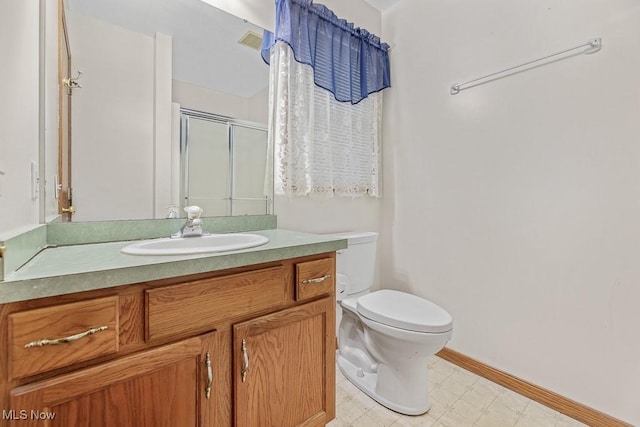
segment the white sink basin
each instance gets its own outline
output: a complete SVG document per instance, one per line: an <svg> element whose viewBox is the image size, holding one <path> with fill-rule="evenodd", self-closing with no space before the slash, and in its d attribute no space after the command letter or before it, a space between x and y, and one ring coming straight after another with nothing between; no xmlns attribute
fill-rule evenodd
<svg viewBox="0 0 640 427"><path fill-rule="evenodd" d="M196 254L236 250L259 246L265 244L269 241L266 237L259 235L253 234L231 233L233 234L212 234L199 237L177 238L164 238L148 240L131 244L121 249L121 253L132 255L181 255Z"/></svg>

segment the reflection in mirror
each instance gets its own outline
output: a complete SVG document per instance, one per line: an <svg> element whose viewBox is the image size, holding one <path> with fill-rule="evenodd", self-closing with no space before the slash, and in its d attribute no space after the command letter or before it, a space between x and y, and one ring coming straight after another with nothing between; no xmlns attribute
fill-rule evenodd
<svg viewBox="0 0 640 427"><path fill-rule="evenodd" d="M272 213L273 189L273 184L269 178L259 179L267 173L266 166L268 158L267 151L268 147L266 127L253 127L248 124L240 124L232 127L232 151L233 155L232 162L232 211L232 215L251 214L259 214L265 212Z"/></svg>
<svg viewBox="0 0 640 427"><path fill-rule="evenodd" d="M264 164L257 168L248 161L266 161L265 144L254 142L256 129L264 125L246 127L223 124L227 143L214 141L206 148L211 156L189 160L189 176L180 172L180 109L205 111L213 116L232 117L235 123L266 123L268 100L268 68L262 61L259 51L261 29L199 0L69 0L65 10L73 75L81 71L80 88L73 89L72 98L71 188L74 208L73 221L163 218L177 210L171 206L184 206L187 195L191 204L199 197L227 199L204 209L204 216L272 213L270 193L265 185ZM253 47L240 44L241 38L254 43ZM189 193L182 192L188 183Z"/></svg>
<svg viewBox="0 0 640 427"><path fill-rule="evenodd" d="M266 172L267 150L267 132L264 126L191 110L183 109L181 113L181 162L183 182L181 199L184 206L197 205L211 216L246 215L262 215L271 213L272 188L265 189L264 181Z"/></svg>

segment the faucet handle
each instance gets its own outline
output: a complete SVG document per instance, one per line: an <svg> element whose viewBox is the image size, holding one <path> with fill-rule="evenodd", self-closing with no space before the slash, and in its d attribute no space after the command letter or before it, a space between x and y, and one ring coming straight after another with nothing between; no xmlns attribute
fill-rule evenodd
<svg viewBox="0 0 640 427"><path fill-rule="evenodd" d="M200 218L201 215L203 211L199 206L188 206L184 208L184 212L185 211L187 215L187 219L191 220Z"/></svg>
<svg viewBox="0 0 640 427"><path fill-rule="evenodd" d="M165 217L166 218L178 218L179 214L178 213L178 206L173 204L169 205L168 205L165 207L168 211Z"/></svg>

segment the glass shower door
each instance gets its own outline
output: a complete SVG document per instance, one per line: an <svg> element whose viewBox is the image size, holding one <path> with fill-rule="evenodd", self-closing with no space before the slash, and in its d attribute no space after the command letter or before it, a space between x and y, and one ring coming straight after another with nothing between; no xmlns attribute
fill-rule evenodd
<svg viewBox="0 0 640 427"><path fill-rule="evenodd" d="M232 205L232 215L262 215L269 212L271 202L270 195L265 193L265 180L267 156L267 133L265 129L254 128L240 125L232 125L231 137L232 157L232 187L231 191Z"/></svg>
<svg viewBox="0 0 640 427"><path fill-rule="evenodd" d="M204 209L204 216L255 215L272 214L273 180L266 177L268 156L267 132L264 126L220 116L185 109L181 111L181 130L182 206L197 205Z"/></svg>
<svg viewBox="0 0 640 427"><path fill-rule="evenodd" d="M230 183L230 154L228 124L192 116L183 116L183 161L184 193L183 198L184 206L196 205L201 207L205 216L226 216L231 215L231 204L229 199Z"/></svg>

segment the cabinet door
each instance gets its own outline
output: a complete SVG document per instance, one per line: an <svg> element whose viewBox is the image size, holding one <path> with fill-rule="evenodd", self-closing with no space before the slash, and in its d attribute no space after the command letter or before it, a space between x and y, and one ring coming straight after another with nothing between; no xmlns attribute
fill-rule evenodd
<svg viewBox="0 0 640 427"><path fill-rule="evenodd" d="M335 303L332 296L323 299L251 320L234 326L234 367L235 423L237 427L254 426L258 427L323 426L335 416Z"/></svg>
<svg viewBox="0 0 640 427"><path fill-rule="evenodd" d="M148 426L196 426L201 421L199 413L210 414L214 406L208 403L206 389L211 383L207 361L212 357L209 346L213 347L213 333L149 350L60 376L16 388L11 391L11 412L9 416L16 426L73 426L77 427Z"/></svg>

